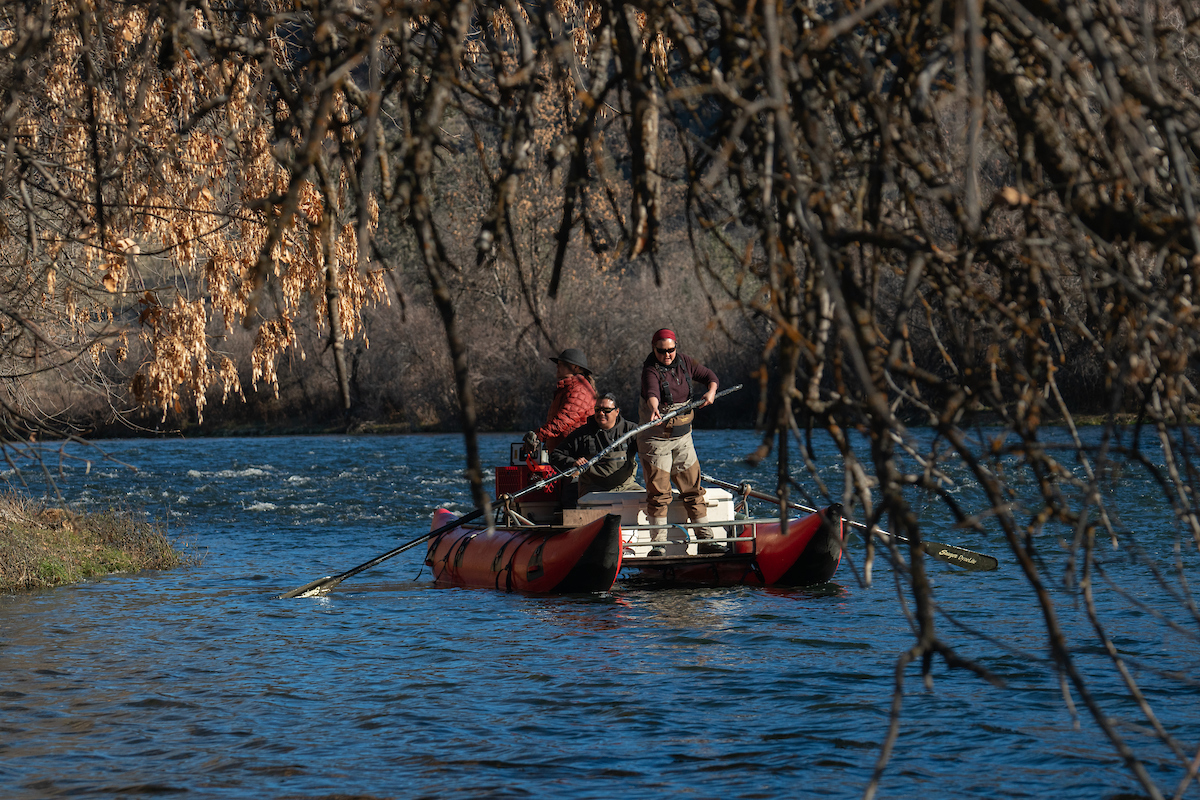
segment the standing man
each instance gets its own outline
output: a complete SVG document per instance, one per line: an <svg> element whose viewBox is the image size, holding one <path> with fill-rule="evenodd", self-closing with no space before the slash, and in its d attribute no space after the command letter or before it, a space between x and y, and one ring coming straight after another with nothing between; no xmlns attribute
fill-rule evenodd
<svg viewBox="0 0 1200 800"><path fill-rule="evenodd" d="M678 487L689 521L704 526L707 522L707 507L704 500L704 489L700 486L701 470L692 440L691 427L694 411L690 411L638 434L638 448L647 487L646 513L651 525L665 525L672 492L671 482ZM674 406L689 402L692 381L707 385L701 408L714 402L719 383L713 371L677 350L677 340L674 331L663 328L652 335L652 351L643 363L639 409L639 422L644 423L659 419ZM725 552L722 545L700 543L698 552L707 554ZM713 539L711 528L699 527L694 530L698 539ZM666 542L666 529L651 531L651 541ZM661 557L666 552L662 546L654 546L648 555Z"/></svg>
<svg viewBox="0 0 1200 800"><path fill-rule="evenodd" d="M636 426L621 416L618 403L613 393L605 393L596 403L594 415L585 424L568 435L550 455L550 463L560 471L583 465ZM639 491L643 488L636 482L636 460L637 444L634 436L612 450L588 470L579 475L579 496L596 491Z"/></svg>

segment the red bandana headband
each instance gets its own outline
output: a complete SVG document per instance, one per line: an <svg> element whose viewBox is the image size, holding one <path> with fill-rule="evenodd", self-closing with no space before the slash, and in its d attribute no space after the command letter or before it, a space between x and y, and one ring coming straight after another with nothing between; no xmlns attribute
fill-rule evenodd
<svg viewBox="0 0 1200 800"><path fill-rule="evenodd" d="M667 339L677 341L677 337L673 331L669 329L663 328L655 332L651 340L652 345L656 342Z"/></svg>

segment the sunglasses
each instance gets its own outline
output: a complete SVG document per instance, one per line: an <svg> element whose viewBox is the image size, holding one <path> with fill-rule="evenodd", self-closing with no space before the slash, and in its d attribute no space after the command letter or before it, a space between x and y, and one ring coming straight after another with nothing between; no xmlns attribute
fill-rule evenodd
<svg viewBox="0 0 1200 800"><path fill-rule="evenodd" d="M614 412L618 409L615 407L595 407L595 412L599 414L606 414L612 412Z"/></svg>
<svg viewBox="0 0 1200 800"><path fill-rule="evenodd" d="M670 348L655 348L659 354L671 354L676 352L676 347Z"/></svg>

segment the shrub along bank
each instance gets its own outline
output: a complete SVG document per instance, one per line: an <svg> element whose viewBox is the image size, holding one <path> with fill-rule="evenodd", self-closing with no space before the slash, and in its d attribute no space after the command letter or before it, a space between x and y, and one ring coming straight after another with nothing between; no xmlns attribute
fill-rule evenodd
<svg viewBox="0 0 1200 800"><path fill-rule="evenodd" d="M0 495L0 592L45 588L77 582L89 577L150 569L167 569L196 561L195 557L176 547L166 535L165 525L126 510L110 509L93 513L77 513L49 506L45 502L11 494Z"/></svg>

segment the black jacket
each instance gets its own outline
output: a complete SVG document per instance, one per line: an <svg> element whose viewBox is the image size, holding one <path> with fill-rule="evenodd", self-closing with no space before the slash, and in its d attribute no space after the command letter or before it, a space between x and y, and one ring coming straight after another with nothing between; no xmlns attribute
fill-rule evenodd
<svg viewBox="0 0 1200 800"><path fill-rule="evenodd" d="M581 457L589 460L622 436L637 426L619 415L613 429L607 431L599 427L593 415L585 424L569 434L550 454L550 463L562 472L574 466L577 459ZM589 485L591 491L604 491L620 485L630 478L636 471L637 437L632 437L610 452L583 475L580 481Z"/></svg>

